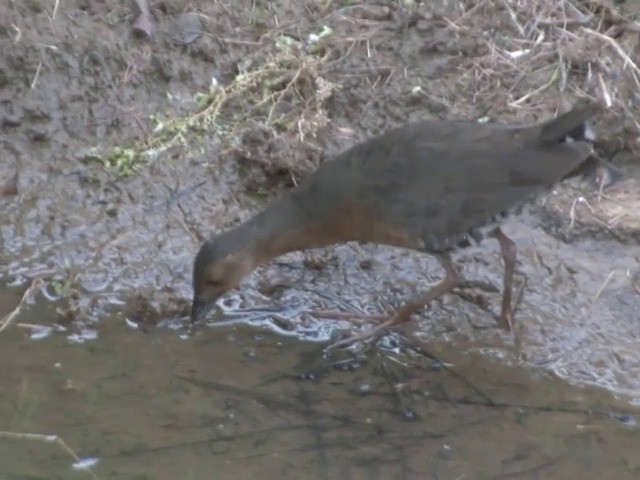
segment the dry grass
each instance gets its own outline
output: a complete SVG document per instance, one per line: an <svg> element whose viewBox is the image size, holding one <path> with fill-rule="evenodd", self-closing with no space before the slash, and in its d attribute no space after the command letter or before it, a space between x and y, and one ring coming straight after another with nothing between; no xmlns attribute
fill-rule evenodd
<svg viewBox="0 0 640 480"><path fill-rule="evenodd" d="M470 35L492 24L502 25L502 29L484 40L486 53L461 62L460 69L462 73L458 84L463 92L466 86L472 105L483 105L488 114L531 121L550 116L569 107L576 97L588 97L605 107L595 122L600 139L596 146L608 159L621 150L637 151L640 144L640 124L637 112L640 105L640 69L636 61L640 47L640 25L611 8L595 1L575 2L564 0L487 0L470 8L448 23L458 36ZM576 223L606 231L615 236L618 227L625 231L633 230L639 220L636 207L638 198L635 192L618 191L609 196L596 191L567 193L556 201L568 218L569 231ZM633 161L635 155L626 155Z"/></svg>
<svg viewBox="0 0 640 480"><path fill-rule="evenodd" d="M328 58L316 42L300 41L283 34L278 34L264 47L238 65L239 72L229 84L223 86L213 77L208 91L196 93L197 108L185 116L156 117L153 133L143 141L129 148L115 147L111 153L105 156L99 156L104 163L122 175L132 172L138 160L153 159L176 146L182 147L187 155L203 151L205 142L212 136L218 140L222 151L235 147L242 131L251 127L260 126L275 135L285 135L303 142L328 123L329 117L324 104L337 85L323 76L322 67Z"/></svg>
<svg viewBox="0 0 640 480"><path fill-rule="evenodd" d="M575 2L567 0L486 0L458 2L456 9L434 15L430 21L442 21L454 50L458 44L460 57L454 70L443 75L441 81L430 82L421 89L447 106L447 117L474 117L481 111L491 116L532 120L551 115L569 106L575 97L590 97L606 107L603 123L606 137L624 135L626 147L636 147L640 134L640 124L634 112L640 105L640 69L635 60L639 49L639 25L598 1ZM215 107L207 109L208 119L225 118L224 129L234 134L246 126L246 118L253 118L282 135L294 134L301 140L318 132L337 112L327 111L326 101L337 88L340 75L374 76L388 58L377 54L387 39L381 33L390 20L382 14L373 21L371 11L356 17L353 6L328 12L306 28L319 30L323 25L330 25L334 31L318 42L316 49L325 52L323 56L309 54L309 46L283 34L271 36L277 41L265 47L270 53L254 56L255 61L267 60L244 71L224 90ZM349 72L348 56L363 56L359 72ZM424 4L407 7L417 13L432 15L429 5ZM372 94L385 86L379 76L371 85ZM413 81L410 67L403 80L405 84ZM464 47L470 43L476 45L470 52ZM225 115L224 109L242 114ZM283 106L286 113L274 114Z"/></svg>
<svg viewBox="0 0 640 480"><path fill-rule="evenodd" d="M485 0L460 13L457 18L448 18L449 27L459 36L477 33L493 26L494 31L485 38L486 53L475 58L469 58L462 62L460 82L469 86L470 103L483 102L490 98L492 110L499 111L505 107L512 112L520 110L523 117L546 115L567 107L574 97L590 97L607 107L606 120L618 117L618 131L608 131L607 135L623 131L631 133L627 146L636 146L640 132L640 125L634 112L640 104L640 70L634 59L638 50L640 26L599 2L573 2L566 0ZM496 24L503 27L499 30L495 29Z"/></svg>

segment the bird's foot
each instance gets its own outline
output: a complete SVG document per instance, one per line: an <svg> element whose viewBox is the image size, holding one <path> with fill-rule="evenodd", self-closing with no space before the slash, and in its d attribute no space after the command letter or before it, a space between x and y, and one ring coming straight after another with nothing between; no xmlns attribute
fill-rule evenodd
<svg viewBox="0 0 640 480"><path fill-rule="evenodd" d="M512 303L510 296L504 297L501 311L496 320L498 326L508 332L513 331L514 323L514 313L520 304L527 281L527 277L524 277L514 296L514 300Z"/></svg>
<svg viewBox="0 0 640 480"><path fill-rule="evenodd" d="M359 322L380 322L389 319L389 315L381 314L371 314L352 312L321 310L314 310L307 312L314 317L321 318L339 320L347 320Z"/></svg>
<svg viewBox="0 0 640 480"><path fill-rule="evenodd" d="M507 332L513 331L513 320L514 318L513 309L509 307L509 308L502 310L499 316L496 318L497 326Z"/></svg>
<svg viewBox="0 0 640 480"><path fill-rule="evenodd" d="M365 340L372 342L388 327L398 322L397 318L399 314L369 314L353 312L322 310L312 310L307 313L317 318L322 318L336 320L347 320L356 323L377 323L378 325L369 328L357 334L352 335L337 341L329 345L327 349L343 348Z"/></svg>
<svg viewBox="0 0 640 480"><path fill-rule="evenodd" d="M346 338L339 340L328 346L328 349L333 349L347 347L359 342L366 341L370 343L378 339L385 331L391 327L409 320L412 313L413 313L413 309L400 309L389 316L389 315L384 316L384 321L374 327L365 330L359 333L349 336Z"/></svg>
<svg viewBox="0 0 640 480"><path fill-rule="evenodd" d="M375 341L385 330L396 323L394 315L390 318L386 316L387 320L380 324L372 328L369 328L359 333L347 337L330 344L327 348L331 350L332 349L342 348L350 346L356 343L366 341L370 343Z"/></svg>
<svg viewBox="0 0 640 480"><path fill-rule="evenodd" d="M465 301L476 306L493 317L496 323L492 326L471 324L472 328L480 330L498 328L502 329L508 332L513 330L515 314L521 300L528 279L524 275L522 281L514 295L514 301L512 302L510 293L503 292L503 300L500 314L496 315L491 309L487 300L482 294L475 293L469 290L479 289L488 292L499 292L498 288L487 282L475 280L464 280L460 282L459 286L451 292Z"/></svg>

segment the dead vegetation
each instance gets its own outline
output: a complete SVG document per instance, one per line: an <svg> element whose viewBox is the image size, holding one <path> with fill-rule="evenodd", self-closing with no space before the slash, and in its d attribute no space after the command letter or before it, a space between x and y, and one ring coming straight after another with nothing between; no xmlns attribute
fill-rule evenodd
<svg viewBox="0 0 640 480"><path fill-rule="evenodd" d="M493 112L509 112L517 117L538 117L551 115L578 96L592 98L607 108L604 119L609 123L614 118L619 119L605 131L605 135L611 137L624 134L625 147L633 147L637 144L640 127L633 110L640 104L640 71L634 60L638 51L640 26L598 2L585 2L520 0L516 1L496 0L480 2L454 20L446 19L456 36L491 32L484 41L486 53L475 58L466 59L461 67L461 83L468 85L471 103L482 102Z"/></svg>
<svg viewBox="0 0 640 480"><path fill-rule="evenodd" d="M177 146L188 156L203 152L205 143L213 137L218 143L221 156L235 151L249 153L244 144L257 135L263 143L267 139L274 141L287 137L297 144L303 144L330 121L325 104L338 84L327 79L322 69L329 56L319 42L332 31L325 27L301 39L273 30L259 42L223 39L232 44L238 42L244 46L250 44L255 47L253 54L243 58L234 65L235 75L229 82L223 84L213 75L208 90L193 93L193 108L184 115L178 116L172 113L162 113L152 116L151 134L132 146L117 146L104 153L94 149L89 152L88 158L101 161L106 167L120 176L127 176L146 161L153 160ZM202 17L212 25L213 19L203 13ZM136 68L128 63L127 71Z"/></svg>
<svg viewBox="0 0 640 480"><path fill-rule="evenodd" d="M214 32L223 30L213 11L203 6L202 18L206 34L223 42L232 51L237 48L240 58L233 67L235 75L226 82L214 77L209 90L195 94L194 108L184 115L156 114L151 134L138 144L98 155L106 165L121 174L130 174L141 160L154 159L179 144L187 155L200 153L205 138L215 137L219 141L218 156L232 158L245 168L262 171L263 175L251 176L247 186L254 190L270 184L274 176L291 184L321 161L323 147L332 153L331 140L318 141L318 135L331 139L339 133L330 123L361 126L358 116L375 114L365 133L374 133L406 120L406 114L485 120L532 121L553 115L568 106L577 97L592 97L607 108L601 119L601 147L610 155L620 149L636 149L639 137L640 125L634 113L640 102L640 69L635 61L639 46L640 25L599 1L485 0L452 2L389 2L385 5L352 5L336 9L335 2L310 2L303 8L285 1L261 8L255 1L246 16L235 19L252 23L254 32L246 37L222 37ZM282 22L288 10L307 10L298 22ZM232 11L230 5L216 1L217 10ZM377 112L370 112L369 104L379 107L385 103Z"/></svg>
<svg viewBox="0 0 640 480"><path fill-rule="evenodd" d="M446 23L459 42L470 36L476 37L483 46L478 55L461 60L457 68L460 74L457 82L456 97L449 97L449 111L458 112L458 116L488 120L534 121L549 117L566 108L579 97L588 97L603 106L602 114L595 119L599 139L595 148L602 157L615 163L637 162L640 133L637 111L640 106L640 70L636 61L640 47L640 24L603 2L594 1L572 2L564 0L546 1L524 0L487 0L469 8L456 19L446 18ZM632 239L637 237L637 223L638 199L631 186L623 184L615 187L615 191L603 193L601 189L573 187L562 191L548 204L545 213L551 232L567 240L578 234L597 238ZM442 97L452 93L444 87Z"/></svg>

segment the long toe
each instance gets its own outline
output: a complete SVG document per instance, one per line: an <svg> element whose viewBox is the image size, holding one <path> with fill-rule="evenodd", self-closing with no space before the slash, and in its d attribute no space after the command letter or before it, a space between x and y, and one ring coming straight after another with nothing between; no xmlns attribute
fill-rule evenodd
<svg viewBox="0 0 640 480"><path fill-rule="evenodd" d="M513 310L510 306L509 308L503 309L500 314L496 320L499 327L507 331L512 331L514 318Z"/></svg>
<svg viewBox="0 0 640 480"><path fill-rule="evenodd" d="M370 314L355 312L332 311L328 310L314 310L307 312L311 315L318 318L339 320L364 321L369 321L378 322L388 320L390 315L386 314Z"/></svg>
<svg viewBox="0 0 640 480"><path fill-rule="evenodd" d="M390 316L386 315L383 322L373 328L369 328L357 334L352 335L346 338L333 343L328 348L332 349L350 346L358 342L364 341L373 342L388 329L394 326L405 322L409 320L413 312L408 309L400 309Z"/></svg>
<svg viewBox="0 0 640 480"><path fill-rule="evenodd" d="M395 318L395 316L389 318L388 316L386 321L372 328L369 328L357 334L352 335L346 338L339 340L328 346L328 349L344 348L356 344L356 343L365 341L369 342L373 342L391 326L398 323Z"/></svg>

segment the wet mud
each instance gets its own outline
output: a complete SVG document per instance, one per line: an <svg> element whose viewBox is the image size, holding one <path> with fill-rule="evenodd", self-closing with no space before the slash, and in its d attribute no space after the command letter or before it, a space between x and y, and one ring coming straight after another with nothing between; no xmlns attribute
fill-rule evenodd
<svg viewBox="0 0 640 480"><path fill-rule="evenodd" d="M252 360L249 344L218 343L235 328L267 337L285 370L295 356L319 347L338 331L361 326L314 317L307 312L322 309L377 313L390 310L443 275L434 259L394 248L354 245L286 255L259 270L221 301L226 319L211 319L211 328L192 330L187 323L192 259L202 239L248 218L279 192L292 187L321 162L354 142L409 120L432 117L528 122L553 115L581 91L602 98L602 84L621 100L636 94L621 63L607 63L611 76L599 83L590 76L593 52L574 29L575 45L561 52L569 74L561 87L540 89L556 71L542 60L559 55L551 44L513 72L495 60L510 48L505 39L526 24L527 11L507 8L508 2L416 2L369 5L308 2L150 2L156 32L151 39L141 38L130 29L137 15L127 2L62 2L54 13L49 2L34 0L0 5L0 274L3 312L10 312L34 278L39 280L35 298L52 302L36 312L30 302L0 340L12 363L1 383L17 387L30 370L43 398L51 399L63 387L47 379L59 349L77 376L142 376L136 390L126 381L108 395L97 386L86 387L84 404L97 406L76 418L65 412L66 428L86 424L104 399L134 398L137 391L158 389L158 396L143 396L145 405L157 406L186 440L205 417L212 431L225 423L207 408L217 404L226 423L235 408L255 408L255 398L223 406L224 391L207 403L207 380L229 385L228 372L250 390L276 369ZM635 435L605 418L583 413L602 392L584 386L605 388L627 405L640 403L640 173L632 115L622 100L598 119L599 153L625 171L623 180L602 191L585 179L564 183L539 200L530 215L510 220L504 229L519 247L517 274L526 284L515 337L497 332L492 315L499 307L499 294L478 293L486 309L449 294L398 332L416 342L436 342L459 361L468 358L523 376L522 403L538 388L538 376L550 382L543 391L587 392L580 413L543 413L547 420L515 425L520 410L488 408L497 421L490 423L485 410L467 417L465 407L451 414L476 425L478 438L486 438L488 429L503 439L504 463L484 466L475 478L509 478L508 472L563 467L560 457L535 442L546 442L543 426L559 421L567 437L588 449L571 466L593 472L598 455L609 456L609 439ZM348 440L323 436L347 425L335 413L318 415L318 430L299 430L321 478L340 478L326 456L351 443L363 467L353 478L395 475L407 479L421 471L400 450L411 447L410 435L383 453L374 438L381 433L360 417ZM353 402L357 374L340 373L343 384L285 382L296 409L304 409L305 395L334 400L340 408L379 409L380 420L392 417L391 437L406 428L393 408L381 414L385 401L364 395ZM277 449L264 448L279 429L278 422L255 413L243 441L211 442L208 435L197 451L233 452L234 463L247 460L246 442L253 442L256 470L268 468ZM456 257L465 277L501 286L502 264L497 245L489 241ZM423 422L413 433L422 442L429 437L431 455L444 465L467 461L445 450L448 425L426 427ZM162 442L152 445L134 433L100 453L124 463L142 449L177 452ZM98 374L86 362L92 350L101 362L120 356L122 371ZM198 12L202 32L182 29L184 12ZM539 18L556 18L561 1L537 5ZM171 408L188 401L198 408L173 423ZM146 378L155 362L176 373L164 380ZM443 403L421 405L421 416L436 420ZM619 479L638 469L632 459L619 461ZM513 428L533 432L515 452ZM111 323L138 327L108 340ZM233 370L207 370L204 365L234 363L247 355ZM107 411L102 436L117 429ZM62 426L35 420L15 428ZM465 470L438 466L451 479ZM169 343L170 359L158 353L162 342ZM72 412L62 393L53 401ZM289 439L282 452L301 448ZM553 37L555 27L535 26ZM473 383L493 383L490 373ZM127 373L125 359L140 365ZM624 31L615 41L633 42ZM369 352L368 366L382 354ZM287 416L288 429L301 421ZM542 449L530 456L530 442ZM370 473L364 465L378 457ZM69 346L70 338L86 346ZM600 25L594 16L587 27ZM595 426L575 428L593 420Z"/></svg>

